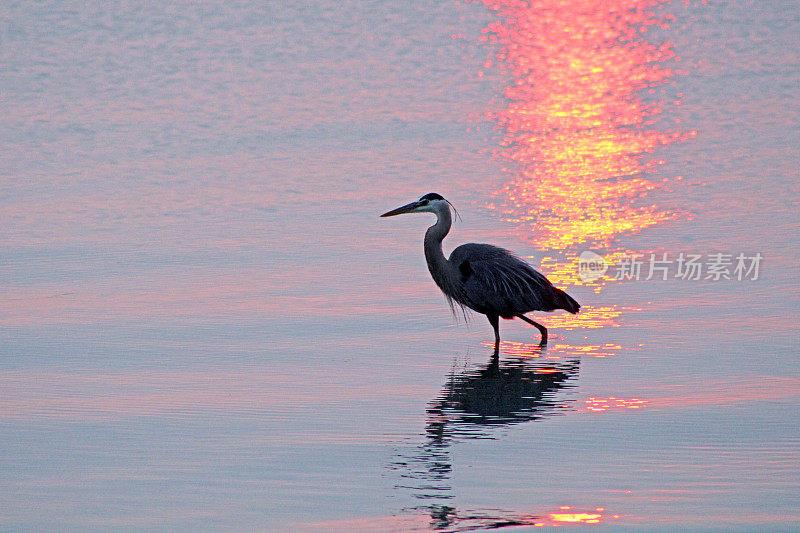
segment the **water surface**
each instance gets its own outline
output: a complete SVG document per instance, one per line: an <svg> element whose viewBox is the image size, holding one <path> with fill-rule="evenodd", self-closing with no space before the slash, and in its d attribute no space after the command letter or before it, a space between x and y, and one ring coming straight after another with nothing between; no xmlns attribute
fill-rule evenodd
<svg viewBox="0 0 800 533"><path fill-rule="evenodd" d="M792 530L800 527L797 245L800 70L797 54L800 14L796 4L631 1L487 2L148 3L17 2L4 7L1 26L0 261L0 530L457 530L568 525L623 530ZM582 314L537 316L551 331L550 345L538 348L538 332L519 322L503 322L500 361L492 364L491 328L482 316L454 318L426 272L421 243L426 216L379 219L378 214L433 190L446 196L462 214L444 248L471 241L495 243L520 253L583 304ZM607 274L589 281L579 276L579 257L590 250L609 261ZM678 275L676 259L701 255L701 279ZM762 256L757 276L734 274L737 255ZM644 261L640 278L618 276L620 263L638 253ZM729 258L727 280L707 270L715 253ZM667 278L648 272L650 255L666 260Z"/></svg>

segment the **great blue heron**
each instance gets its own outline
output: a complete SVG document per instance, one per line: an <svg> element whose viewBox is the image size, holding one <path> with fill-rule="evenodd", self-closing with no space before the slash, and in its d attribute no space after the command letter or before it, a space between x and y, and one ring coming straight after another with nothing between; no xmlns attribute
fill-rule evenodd
<svg viewBox="0 0 800 533"><path fill-rule="evenodd" d="M437 222L426 230L424 242L424 251L429 270L435 282L445 295L451 306L455 303L486 315L494 330L496 352L499 347L499 317L506 319L519 318L537 328L541 334L541 344L547 344L547 328L524 315L532 311L551 311L562 309L574 314L579 311L580 304L562 290L554 287L547 278L509 251L492 245L470 243L459 246L451 254L449 259L445 258L442 249L442 242L452 226L451 204L439 194L429 192L418 200L385 213L381 217L393 216L408 213L430 212L437 216Z"/></svg>

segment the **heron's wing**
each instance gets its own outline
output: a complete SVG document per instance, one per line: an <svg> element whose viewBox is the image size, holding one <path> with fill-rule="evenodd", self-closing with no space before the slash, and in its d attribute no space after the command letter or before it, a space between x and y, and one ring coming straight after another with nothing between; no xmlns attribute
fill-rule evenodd
<svg viewBox="0 0 800 533"><path fill-rule="evenodd" d="M507 250L490 245L469 243L454 249L449 261L457 268L461 278L459 295L465 305L483 313L490 313L505 317L509 317L535 310L550 311L556 307L556 290L546 277Z"/></svg>

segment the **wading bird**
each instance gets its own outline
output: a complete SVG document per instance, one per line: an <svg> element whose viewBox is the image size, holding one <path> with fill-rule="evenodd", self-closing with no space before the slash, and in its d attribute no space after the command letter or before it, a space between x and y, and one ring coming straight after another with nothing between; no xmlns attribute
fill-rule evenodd
<svg viewBox="0 0 800 533"><path fill-rule="evenodd" d="M547 278L509 251L492 245L470 243L459 246L451 254L449 259L445 258L442 249L442 242L452 226L451 204L439 194L429 192L416 201L380 215L386 217L409 213L433 212L437 217L436 223L427 229L424 241L424 252L429 270L435 282L447 298L452 308L454 303L486 315L494 330L495 338L495 352L500 347L499 318L510 319L519 318L540 330L542 345L547 343L547 328L524 315L532 311L551 311L562 309L574 314L579 311L580 304L562 290L554 287Z"/></svg>

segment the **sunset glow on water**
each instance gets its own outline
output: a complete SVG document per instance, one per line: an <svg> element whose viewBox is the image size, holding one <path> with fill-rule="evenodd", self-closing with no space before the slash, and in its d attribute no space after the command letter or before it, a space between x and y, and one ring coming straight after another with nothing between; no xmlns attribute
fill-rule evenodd
<svg viewBox="0 0 800 533"><path fill-rule="evenodd" d="M485 3L499 18L484 30L488 40L501 46L496 61L511 75L511 82L503 91L508 107L491 115L504 134L498 156L509 161L511 180L505 183L490 206L515 225L517 235L544 253L541 259L555 284L568 285L584 283L575 276L578 251L589 249L598 251L611 260L620 249L620 238L678 217L678 212L649 203L648 193L663 187L668 178L655 182L650 176L660 162L653 156L655 150L692 136L693 132L683 133L659 120L666 106L678 105L680 101L666 102L660 87L678 75L680 60L669 41L654 43L644 39L649 27L670 28L674 15L653 12L659 1L586 2L582 0L529 4L489 0Z"/></svg>
<svg viewBox="0 0 800 533"><path fill-rule="evenodd" d="M367 0L253 3L86 2L10 2L0 20L0 389L0 531L470 531L481 530L770 531L800 529L800 404L797 273L798 147L800 9L795 4L650 0L488 0L390 3ZM498 358L485 316L452 313L427 271L421 242L431 214L381 219L378 215L430 192L442 193L458 210L444 253L467 241L508 247L581 303L580 314L532 312L551 332L544 346L536 329L518 320L501 321Z"/></svg>

